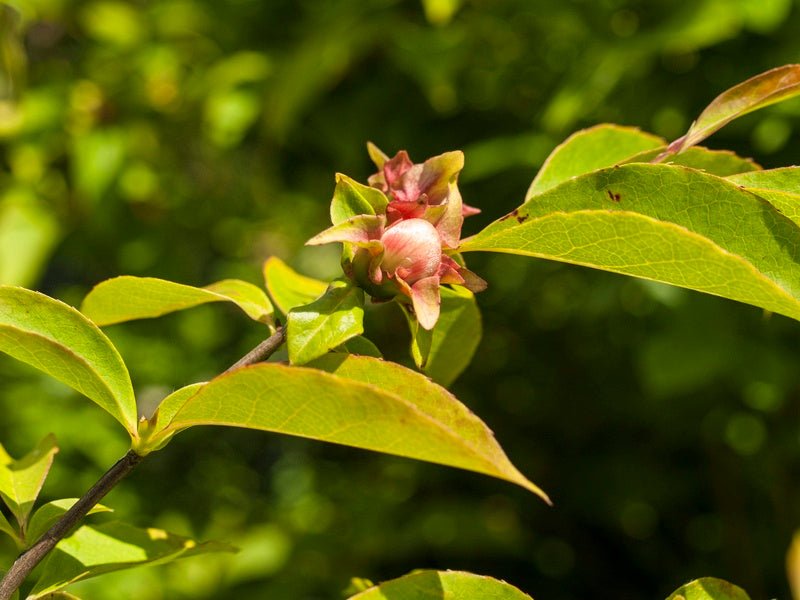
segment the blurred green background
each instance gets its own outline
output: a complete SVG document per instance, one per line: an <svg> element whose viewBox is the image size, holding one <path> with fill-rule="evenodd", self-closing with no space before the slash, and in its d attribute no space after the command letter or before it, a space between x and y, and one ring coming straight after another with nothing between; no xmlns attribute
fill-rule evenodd
<svg viewBox="0 0 800 600"><path fill-rule="evenodd" d="M74 304L98 281L120 274L156 276L199 286L230 276L261 283L261 262L274 254L308 275L328 279L339 270L336 248L303 248L304 241L327 225L327 208L337 170L363 181L372 171L364 146L369 139L391 154L405 147L417 161L453 148L467 153L461 188L465 201L484 210L465 225L467 235L516 206L547 153L574 130L600 122L618 122L675 139L717 93L762 70L799 60L800 2L789 0L408 0L166 0L153 2L16 0L0 9L0 281L35 288ZM727 301L622 277L518 257L472 254L469 266L491 283L479 297L486 331L472 368L455 383L453 391L490 425L514 462L556 501L552 509L521 489L470 473L276 435L218 428L191 430L147 461L106 500L125 519L197 537L228 540L243 549L238 555L207 557L100 578L74 587L86 599L340 598L352 575L381 581L420 567L464 569L505 579L540 600L574 600L591 597L659 599L694 577L711 575L733 580L757 598L788 596L783 557L800 518L800 323ZM18 457L52 430L62 446L43 497L79 496L127 447L117 423L65 388L6 358L0 360L0 440ZM260 328L226 306L208 306L165 318L108 329L127 361L144 407L187 382L210 378L259 341ZM711 147L734 149L768 167L799 163L800 102L788 102L741 119L708 140ZM393 306L382 306L368 312L368 333L390 358L406 361L408 336L403 316ZM0 540L0 564L10 564L14 548Z"/></svg>

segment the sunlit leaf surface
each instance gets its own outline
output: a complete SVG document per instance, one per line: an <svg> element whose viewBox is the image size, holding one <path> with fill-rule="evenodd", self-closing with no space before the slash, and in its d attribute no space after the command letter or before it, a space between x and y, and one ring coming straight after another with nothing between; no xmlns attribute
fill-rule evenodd
<svg viewBox="0 0 800 600"><path fill-rule="evenodd" d="M85 395L114 416L135 438L137 417L135 400L127 369L117 351L108 339L94 324L72 307L36 292L9 286L0 286L0 350L47 373Z"/></svg>
<svg viewBox="0 0 800 600"><path fill-rule="evenodd" d="M313 362L316 368L294 367L271 363L242 368L221 376L198 388L196 395L182 395L183 406L171 408L174 415L169 423L164 422L153 437L154 443L183 429L199 425L223 425L258 429L363 448L475 471L510 481L546 498L539 488L525 478L510 462L487 427L451 394L424 376L391 362L333 352Z"/></svg>
<svg viewBox="0 0 800 600"><path fill-rule="evenodd" d="M709 577L693 581L683 586L670 595L667 600L750 600L748 595L740 588L724 580Z"/></svg>
<svg viewBox="0 0 800 600"><path fill-rule="evenodd" d="M512 253L567 262L668 283L744 302L800 320L800 229L765 200L726 180L682 167L663 165L630 164L602 170L571 180L533 199L464 242L460 250L466 252L479 250Z"/></svg>
<svg viewBox="0 0 800 600"><path fill-rule="evenodd" d="M121 276L100 283L85 297L81 308L82 312L100 326L104 326L139 319L156 317L211 302L229 301L237 305L252 319L270 324L274 308L263 290L249 283L238 280L225 280L200 288L155 278Z"/></svg>
<svg viewBox="0 0 800 600"><path fill-rule="evenodd" d="M531 600L531 598L512 585L499 580L466 572L450 571L419 571L378 585L350 597L349 600L517 600Z"/></svg>

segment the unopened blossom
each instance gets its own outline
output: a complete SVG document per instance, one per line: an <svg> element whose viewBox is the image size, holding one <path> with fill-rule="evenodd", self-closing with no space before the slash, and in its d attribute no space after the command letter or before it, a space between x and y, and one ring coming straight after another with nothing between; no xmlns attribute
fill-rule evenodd
<svg viewBox="0 0 800 600"><path fill-rule="evenodd" d="M371 157L379 170L369 178L369 184L385 193L389 201L386 210L387 222L391 224L399 220L414 218L422 218L432 223L439 231L446 246L452 248L457 247L464 217L481 212L477 209L464 205L457 187L457 178L464 165L464 154L459 151L448 152L429 159L422 163L414 164L406 151L401 150L391 159L375 146L369 143L368 148Z"/></svg>
<svg viewBox="0 0 800 600"><path fill-rule="evenodd" d="M339 242L351 245L353 251L345 252L346 258L343 263L345 273L376 300L381 301L395 298L410 304L421 326L429 330L435 326L440 313L440 297L439 288L442 283L462 285L479 292L486 287L483 280L460 265L442 251L443 245L440 233L429 221L419 218L402 219L387 226L385 215L361 215L352 218L321 233L307 242L311 245Z"/></svg>

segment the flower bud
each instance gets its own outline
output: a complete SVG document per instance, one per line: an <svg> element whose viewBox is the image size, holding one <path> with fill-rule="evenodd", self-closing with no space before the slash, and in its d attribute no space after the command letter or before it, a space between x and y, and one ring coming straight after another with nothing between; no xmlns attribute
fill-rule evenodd
<svg viewBox="0 0 800 600"><path fill-rule="evenodd" d="M384 248L384 254L380 266L381 270L391 277L401 279L410 285L424 278L438 274L441 262L442 252L442 242L439 234L432 224L422 219L408 219L396 223L386 230L381 238Z"/></svg>

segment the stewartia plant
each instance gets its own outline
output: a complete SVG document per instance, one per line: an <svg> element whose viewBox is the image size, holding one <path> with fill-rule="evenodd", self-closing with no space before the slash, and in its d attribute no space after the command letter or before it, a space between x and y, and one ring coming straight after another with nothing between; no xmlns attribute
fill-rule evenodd
<svg viewBox="0 0 800 600"><path fill-rule="evenodd" d="M413 164L405 150L390 159L375 146L369 143L368 150L380 171L369 178L370 185L378 191L368 189L340 175L331 208L333 227L317 235L307 243L312 245L340 242L344 244L342 263L344 272L351 281L366 291L375 302L395 299L410 307L411 314L425 330L432 330L439 318L441 301L440 284L461 285L474 292L485 290L486 282L449 256L459 246L464 216L477 213L477 209L463 205L456 179L464 164L462 152L449 152L430 159L421 164Z"/></svg>
<svg viewBox="0 0 800 600"><path fill-rule="evenodd" d="M114 417L131 439L131 449L82 498L57 500L33 509L57 449L49 436L27 457L16 461L0 446L0 496L13 520L0 511L0 533L8 535L23 553L0 581L0 600L12 599L24 585L28 598L72 597L62 590L70 584L111 570L229 549L221 543L200 544L162 531L116 523L82 525L88 513L105 510L98 502L147 456L164 448L182 431L200 425L243 427L353 446L469 470L515 483L549 501L545 493L515 468L486 425L445 389L468 364L482 332L475 296L487 283L466 268L462 252L503 252L568 262L659 281L741 301L800 320L800 168L765 170L749 159L695 145L733 118L800 93L800 66L790 65L761 74L720 95L701 115L685 136L672 143L632 128L604 125L576 133L554 150L532 182L523 204L468 239L460 239L464 218L477 211L462 202L457 180L465 160L461 152L447 152L416 165L403 150L391 158L369 143L368 151L378 170L364 184L338 174L330 211L332 226L309 240L308 244L342 243L342 277L330 283L304 277L274 256L263 265L266 290L245 281L225 280L200 288L158 279L123 276L100 283L85 298L80 311L43 294L17 287L0 286L0 350L74 388ZM126 363L100 327L169 313L212 302L232 302L261 329L264 341L216 378L187 385L166 396L151 415L139 413ZM468 573L423 571L375 586L363 579L352 582L352 599L499 598L518 600L529 597L509 584ZM368 298L374 302L397 301L403 308L412 334L411 355L420 372L383 360L378 346L364 336L363 315ZM736 586L714 579L702 579L683 586L669 599L745 600L748 596ZM289 363L267 361L285 342ZM44 560L35 582L25 583L34 568Z"/></svg>

